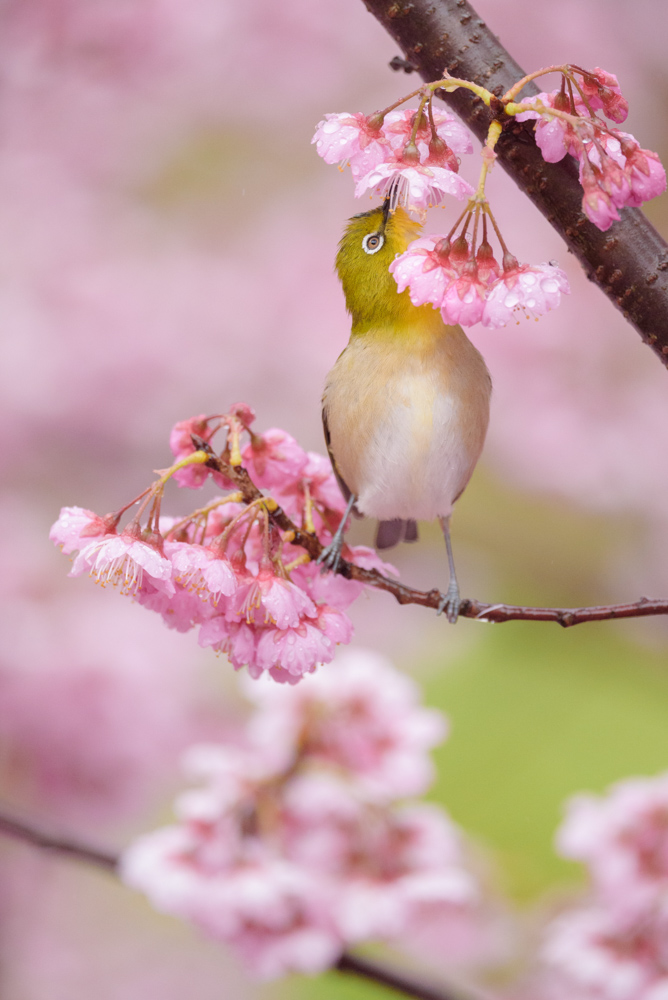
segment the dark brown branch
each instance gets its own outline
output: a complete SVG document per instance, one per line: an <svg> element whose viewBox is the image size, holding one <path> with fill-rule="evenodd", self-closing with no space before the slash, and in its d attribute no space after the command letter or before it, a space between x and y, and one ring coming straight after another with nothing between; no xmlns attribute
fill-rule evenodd
<svg viewBox="0 0 668 1000"><path fill-rule="evenodd" d="M664 615L668 614L668 600L643 598L633 603L576 608L546 608L486 603L471 599L462 600L459 616L484 621L498 623L515 620L534 621L552 621L564 627L595 621ZM438 610L442 596L440 590L421 591L407 586L374 570L365 569L342 559L337 570L343 576L391 593L400 604L415 604ZM218 457L206 442L194 435L193 439L197 447L211 454L209 465L234 482L246 504L263 498L262 492L256 487L243 467L234 468ZM298 528L285 513L281 507L269 513L271 520L280 530L293 533L295 544L303 547L315 561L324 548L317 537Z"/></svg>
<svg viewBox="0 0 668 1000"><path fill-rule="evenodd" d="M668 366L668 245L638 209L622 209L621 220L604 233L591 224L581 211L582 191L575 162L569 155L557 164L547 164L535 144L532 122L519 123L508 121L496 148L501 165L559 233L580 262L588 277L606 294L662 360ZM438 80L446 69L452 75L474 81L500 96L526 75L466 0L364 0L367 9L378 19L402 49L406 61L415 67L425 81ZM461 89L451 94L440 92L440 96L479 138L484 140L492 116L490 110L470 92ZM519 97L539 93L534 83L526 86Z"/></svg>
<svg viewBox="0 0 668 1000"><path fill-rule="evenodd" d="M422 1000L463 1000L462 993L444 992L443 988L438 988L415 981L403 973L386 967L375 962L352 955L346 952L341 957L335 967L339 972L350 973L377 982L399 993Z"/></svg>
<svg viewBox="0 0 668 1000"><path fill-rule="evenodd" d="M70 859L100 867L114 874L118 874L119 857L62 836L52 834L31 823L13 817L0 810L0 833L47 851L65 856ZM348 953L343 953L336 966L339 971L357 975L421 1000L463 1000L450 992L427 987L419 982L413 982L409 977L364 959L359 959Z"/></svg>
<svg viewBox="0 0 668 1000"><path fill-rule="evenodd" d="M72 840L51 834L29 823L0 812L0 833L30 844L36 847L102 868L115 873L118 865L118 857L114 855L82 844Z"/></svg>

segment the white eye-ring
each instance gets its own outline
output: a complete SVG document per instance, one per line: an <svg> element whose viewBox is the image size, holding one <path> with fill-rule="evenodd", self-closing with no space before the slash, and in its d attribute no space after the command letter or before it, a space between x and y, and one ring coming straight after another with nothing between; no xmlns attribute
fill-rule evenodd
<svg viewBox="0 0 668 1000"><path fill-rule="evenodd" d="M363 248L366 253L371 255L377 253L383 246L385 241L384 236L380 233L377 232L368 234L363 238L362 245Z"/></svg>

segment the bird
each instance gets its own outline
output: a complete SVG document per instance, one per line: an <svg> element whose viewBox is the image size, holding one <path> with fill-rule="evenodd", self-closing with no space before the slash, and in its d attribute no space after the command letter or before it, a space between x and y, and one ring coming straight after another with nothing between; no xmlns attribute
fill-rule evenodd
<svg viewBox="0 0 668 1000"><path fill-rule="evenodd" d="M392 208L389 196L383 204L349 219L338 248L336 267L352 322L350 340L326 378L322 402L323 428L334 473L348 506L332 541L319 557L323 571L338 570L346 526L349 514L378 519L376 546L381 549L418 538L417 521L438 519L444 535L449 568L449 585L437 607L452 623L457 620L461 603L450 535L452 507L467 485L482 451L489 421L491 379L484 360L460 326L449 326L431 305L413 306L408 289L400 294L388 266L420 233L422 226L401 207Z"/></svg>

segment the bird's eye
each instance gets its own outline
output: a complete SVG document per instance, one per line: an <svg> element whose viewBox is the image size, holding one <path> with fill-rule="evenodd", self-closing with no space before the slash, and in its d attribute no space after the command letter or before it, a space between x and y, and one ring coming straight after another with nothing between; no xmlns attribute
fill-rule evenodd
<svg viewBox="0 0 668 1000"><path fill-rule="evenodd" d="M362 247L367 254L375 254L381 249L384 244L384 236L380 233L373 233L365 236L362 242Z"/></svg>

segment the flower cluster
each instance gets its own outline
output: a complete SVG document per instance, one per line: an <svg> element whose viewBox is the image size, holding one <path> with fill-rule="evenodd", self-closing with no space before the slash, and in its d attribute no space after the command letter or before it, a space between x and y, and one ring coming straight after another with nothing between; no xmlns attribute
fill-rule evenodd
<svg viewBox="0 0 668 1000"><path fill-rule="evenodd" d="M592 882L592 899L586 908L562 915L550 928L543 955L563 994L587 1000L663 1000L668 996L668 773L652 779L635 779L616 784L606 798L576 797L557 839L561 854L587 864Z"/></svg>
<svg viewBox="0 0 668 1000"><path fill-rule="evenodd" d="M526 76L500 99L472 82L451 77L421 87L418 111L396 109L405 99L369 117L362 114L329 114L318 124L313 141L327 163L351 164L357 198L370 190L388 198L391 212L400 204L418 213L441 202L446 194L469 199L463 226L456 237L460 219L448 235L428 236L413 243L390 266L400 293L408 289L414 305L432 304L449 324L503 326L519 313L534 318L557 306L569 287L565 273L554 264L522 265L506 248L484 193L486 176L497 158L493 149L503 129L498 116L492 121L482 153L483 163L477 191L457 175L459 162L455 154L472 151L468 133L447 114L433 110L433 96L439 86L448 91L467 87L489 105L493 102L519 121L536 119L536 141L547 161L556 162L569 153L579 159L584 212L599 229L607 230L623 205L636 206L666 190L666 176L657 155L641 148L633 136L610 127L595 113L599 110L618 125L625 120L629 108L614 75L596 67L591 73L574 66L563 66L561 89L515 102L514 97L528 81L554 69ZM501 266L495 259L485 231L488 218L495 229L502 251ZM479 218L483 219L482 242L476 243ZM475 218L472 237L468 232L471 219Z"/></svg>
<svg viewBox="0 0 668 1000"><path fill-rule="evenodd" d="M412 303L417 306L429 303L440 310L445 323L469 326L479 322L488 327L505 326L517 312L536 317L559 305L562 294L567 294L570 290L566 275L556 264L548 263L537 265L520 264L512 254L504 251L501 268L494 257L492 248L485 238L476 251L473 242L463 235L452 241L446 236L433 235L416 240L389 265L400 292L408 288Z"/></svg>
<svg viewBox="0 0 668 1000"><path fill-rule="evenodd" d="M267 514L279 504L296 525L328 544L346 507L326 458L303 450L284 430L272 429L259 436L250 430L254 417L249 407L239 404L226 414L213 417L199 416L177 424L171 435L172 449L178 462L144 493L137 515L120 531L119 526L123 511L103 517L79 507L64 507L49 536L68 554L76 553L70 575L91 574L101 585L114 584L144 606L161 614L168 626L183 632L199 626L199 644L227 654L235 670L247 665L253 678L267 671L275 680L292 684L333 657L337 643L349 643L353 629L345 610L364 589L359 582L320 572L303 548L294 543L294 532L277 530ZM173 475L183 487L201 488L210 473L222 488L234 488L233 479L206 465L207 450L198 450L197 442L207 448L214 434L223 427L229 431L223 457L231 476L242 462L259 488L271 490L271 495L244 505L236 492L214 499L181 520L160 517L160 501L166 480ZM347 548L346 557L358 565L393 572L394 568L381 562L373 550L359 546ZM240 435L249 434L249 443L240 451ZM146 525L141 524L141 516L152 502Z"/></svg>
<svg viewBox="0 0 668 1000"><path fill-rule="evenodd" d="M185 765L203 784L177 800L178 824L141 837L124 852L120 871L128 884L146 893L156 908L192 921L213 937L231 944L259 976L272 977L292 971L316 973L333 965L346 947L368 939L398 939L416 922L448 916L469 923L476 918L477 886L463 865L458 831L438 807L397 800L424 792L430 781L428 750L442 739L444 728L440 714L419 706L415 686L377 655L358 652L339 659L330 674L317 674L293 692L260 682L247 686L259 709L249 722L243 745L210 745L191 748Z"/></svg>
<svg viewBox="0 0 668 1000"><path fill-rule="evenodd" d="M440 203L448 193L461 200L473 194L473 187L458 175L459 163L458 154L472 153L471 139L467 130L450 115L430 108L429 115L409 109L381 112L369 117L360 112L353 114L328 114L318 125L313 139L318 153L327 163L350 164L355 186L355 196L360 197L369 192L390 196L392 210L400 203L410 210L421 211Z"/></svg>
<svg viewBox="0 0 668 1000"><path fill-rule="evenodd" d="M579 161L580 181L584 190L582 209L592 223L604 232L620 217L617 209L627 206L636 207L666 190L665 171L656 153L643 149L632 135L607 126L594 112L601 109L606 117L618 124L626 120L628 105L621 93L616 76L598 68L589 74L572 67L579 92L567 94L565 87L521 101L532 109L517 114L518 121L536 119L536 141L546 162L559 162L568 152Z"/></svg>

